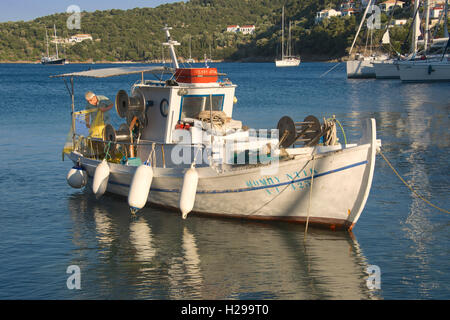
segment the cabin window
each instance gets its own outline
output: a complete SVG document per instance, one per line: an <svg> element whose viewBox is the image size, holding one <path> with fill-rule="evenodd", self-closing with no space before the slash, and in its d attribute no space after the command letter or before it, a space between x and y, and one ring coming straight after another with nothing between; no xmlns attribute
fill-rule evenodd
<svg viewBox="0 0 450 320"><path fill-rule="evenodd" d="M222 111L223 109L224 95L217 95L191 96L187 95L183 97L182 102L180 114L180 120L186 118L197 118L198 114L202 111L213 109L211 110L216 111Z"/></svg>

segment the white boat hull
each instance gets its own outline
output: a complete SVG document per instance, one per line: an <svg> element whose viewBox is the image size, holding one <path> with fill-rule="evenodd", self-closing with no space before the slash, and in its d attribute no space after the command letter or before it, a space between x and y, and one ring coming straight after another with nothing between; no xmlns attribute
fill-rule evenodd
<svg viewBox="0 0 450 320"><path fill-rule="evenodd" d="M291 59L287 59L277 60L275 61L276 67L292 67L299 66L301 62L301 60L297 58L289 58Z"/></svg>
<svg viewBox="0 0 450 320"><path fill-rule="evenodd" d="M376 145L375 120L371 119L367 124L360 146L325 152L318 152L312 161L311 151L315 149L310 148L310 152L296 155L294 159L279 162L277 173L261 171L261 167L238 168L219 173L209 167L197 167L199 178L195 202L192 214L204 214L240 218L268 220L281 220L304 223L308 218L309 223L328 226L334 229L339 228L352 229L359 218L367 199L372 181L375 161ZM149 203L178 210L183 177L187 169L155 167L153 180L148 199ZM128 196L130 186L136 167L110 163L110 174L107 192L124 196ZM80 160L92 180L96 168L100 161L85 158L73 151L69 156L74 163ZM310 178L314 164L314 179Z"/></svg>
<svg viewBox="0 0 450 320"><path fill-rule="evenodd" d="M399 64L400 79L405 82L418 82L441 81L450 81L450 62L414 62L412 63L403 63Z"/></svg>
<svg viewBox="0 0 450 320"><path fill-rule="evenodd" d="M399 69L398 63L394 61L385 61L383 62L374 62L373 65L375 70L376 78L379 79L398 79L400 78Z"/></svg>
<svg viewBox="0 0 450 320"><path fill-rule="evenodd" d="M372 61L364 60L353 60L349 61L346 61L346 65L347 77L350 78L375 78L376 76L375 69Z"/></svg>

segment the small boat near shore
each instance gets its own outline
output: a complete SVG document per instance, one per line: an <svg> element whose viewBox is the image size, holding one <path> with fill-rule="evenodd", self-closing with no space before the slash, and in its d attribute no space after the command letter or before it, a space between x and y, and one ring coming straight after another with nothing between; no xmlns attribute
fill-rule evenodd
<svg viewBox="0 0 450 320"><path fill-rule="evenodd" d="M369 195L374 172L376 152L382 143L376 139L375 119L368 119L363 123L361 139L355 143L341 142L337 136L337 120L333 117L322 122L312 115L296 122L286 115L279 120L276 128L269 130L255 130L247 128L242 122L233 118L236 85L214 68L179 68L174 46L179 43L171 39L168 27L164 27L173 67L127 67L100 69L55 75L71 82L72 88L72 120L70 138L63 152L74 164L67 177L69 184L76 189L89 185L98 199L106 192L127 197L131 213L136 213L148 203L179 211L184 219L193 214L248 219L289 221L349 230L353 228L360 217ZM140 75L140 80L132 85L129 95L125 89L116 94L115 107L118 115L124 122L117 129L109 123L103 123L86 131L84 120L89 110L75 111L73 79L77 77L104 78L132 74ZM145 80L144 74L153 74L158 80Z"/></svg>

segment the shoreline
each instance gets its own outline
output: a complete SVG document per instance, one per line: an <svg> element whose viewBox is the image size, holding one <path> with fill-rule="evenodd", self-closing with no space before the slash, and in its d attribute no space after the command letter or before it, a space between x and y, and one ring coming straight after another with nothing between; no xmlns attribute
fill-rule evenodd
<svg viewBox="0 0 450 320"><path fill-rule="evenodd" d="M70 59L68 64L160 64L164 62L161 60L139 61L106 61L108 60L94 61L90 60L84 61L70 61ZM275 61L275 57L253 57L236 60L230 60L226 59L220 60L212 60L211 63L220 63L225 62L230 63L234 62L239 63L271 63ZM334 58L319 56L301 55L301 62L316 62L333 63L345 61L349 57L336 57ZM40 59L39 61L19 60L14 61L6 60L0 60L0 64L41 64ZM185 59L179 59L179 63L186 63ZM196 63L204 63L203 59L193 62Z"/></svg>

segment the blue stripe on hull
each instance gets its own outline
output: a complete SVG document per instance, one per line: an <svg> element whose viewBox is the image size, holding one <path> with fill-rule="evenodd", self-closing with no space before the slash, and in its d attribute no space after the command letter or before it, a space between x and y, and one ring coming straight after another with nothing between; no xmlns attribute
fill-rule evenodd
<svg viewBox="0 0 450 320"><path fill-rule="evenodd" d="M256 187L251 187L235 189L221 190L206 190L202 191L202 190L197 191L197 194L214 194L231 193L235 193L253 191L264 189L274 188L287 185L309 180L312 178L310 177L307 177L299 179L276 184ZM314 179L324 176L346 170L359 166L364 165L368 163L367 159L366 161L362 161L357 163L332 170L314 175ZM180 189L170 189L152 188L149 190L156 192L170 192L181 193ZM109 183L129 188L130 185L117 182L109 180Z"/></svg>

